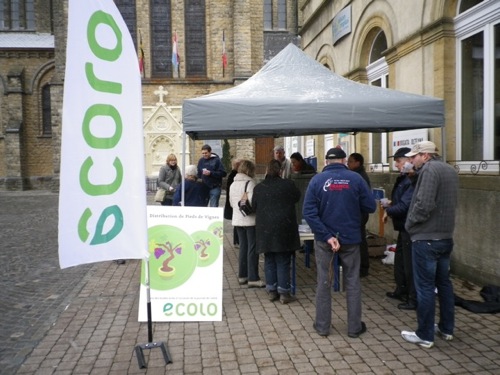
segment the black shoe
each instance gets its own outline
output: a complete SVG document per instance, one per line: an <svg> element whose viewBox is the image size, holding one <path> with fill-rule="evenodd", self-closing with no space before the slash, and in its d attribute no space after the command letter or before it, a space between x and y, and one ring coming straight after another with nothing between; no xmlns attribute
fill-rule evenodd
<svg viewBox="0 0 500 375"><path fill-rule="evenodd" d="M319 331L316 327L316 325L317 324L313 323L313 327L317 333L319 335L325 337L329 335L329 332L323 332Z"/></svg>
<svg viewBox="0 0 500 375"><path fill-rule="evenodd" d="M408 302L404 303L398 304L398 308L402 310L416 310L417 307L415 303L411 302Z"/></svg>
<svg viewBox="0 0 500 375"><path fill-rule="evenodd" d="M280 294L280 300L281 304L287 304L296 301L296 297L291 295L289 294L291 293L282 293L284 294Z"/></svg>
<svg viewBox="0 0 500 375"><path fill-rule="evenodd" d="M362 334L366 332L367 330L366 324L363 322L361 322L361 328L358 332L354 333L348 333L348 337L353 338L357 338Z"/></svg>
<svg viewBox="0 0 500 375"><path fill-rule="evenodd" d="M276 291L269 291L268 293L269 297L269 301L273 302L279 299L280 297L278 292Z"/></svg>
<svg viewBox="0 0 500 375"><path fill-rule="evenodd" d="M360 273L360 278L363 278L369 276L369 271L367 270L361 270Z"/></svg>
<svg viewBox="0 0 500 375"><path fill-rule="evenodd" d="M399 300L405 302L406 302L407 299L406 298L403 294L395 292L388 292L387 291L386 296L390 298Z"/></svg>
<svg viewBox="0 0 500 375"><path fill-rule="evenodd" d="M125 264L127 262L123 259L120 259L113 261L119 265Z"/></svg>

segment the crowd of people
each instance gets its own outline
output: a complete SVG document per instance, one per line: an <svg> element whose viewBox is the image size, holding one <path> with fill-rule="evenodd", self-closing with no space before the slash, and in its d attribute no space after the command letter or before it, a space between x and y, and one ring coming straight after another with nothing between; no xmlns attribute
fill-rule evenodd
<svg viewBox="0 0 500 375"><path fill-rule="evenodd" d="M268 162L264 179L260 183L255 180L255 163L245 159L233 159L226 186L227 197L224 209L224 218L232 222L235 247L239 247L238 283L249 288L266 288L269 300L289 304L297 299L291 293L290 275L292 254L301 247L295 206L302 196L291 178L294 174L310 174L311 178L304 197L302 215L314 234L314 245L317 274L316 311L313 327L320 336L329 336L332 323L332 301L333 265L337 260L342 266L347 308L347 335L355 339L368 330L362 319L362 303L361 278L370 275L366 226L370 214L376 211L377 206L364 165L364 157L357 152L347 156L340 146L329 149L325 156L325 166L319 174L297 151L287 159L282 145L273 148L273 159ZM399 308L403 310L416 310L418 328L414 331L401 331L403 340L428 348L433 347L435 334L446 340L453 340L454 324L454 301L452 284L449 277L450 255L453 249L453 236L458 189L458 177L453 168L441 160L434 142L422 141L411 148L401 147L391 157L399 173L389 198L380 201L384 224L390 220L398 233L394 269L395 290L386 293L387 297L400 300ZM181 178L175 155L169 155L159 174L158 185L168 191L162 205L183 205L218 207L224 178L227 174L218 155L213 153L209 145L204 145L197 166L189 165L186 169L184 199L179 188ZM259 275L259 254L264 254L264 282ZM435 325L435 296L436 290L439 302L439 321Z"/></svg>

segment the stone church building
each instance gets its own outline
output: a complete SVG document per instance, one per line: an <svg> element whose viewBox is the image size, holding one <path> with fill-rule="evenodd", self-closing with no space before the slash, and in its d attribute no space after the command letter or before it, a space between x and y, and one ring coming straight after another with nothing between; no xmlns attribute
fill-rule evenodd
<svg viewBox="0 0 500 375"><path fill-rule="evenodd" d="M299 1L280 0L115 0L134 41L139 56L143 56L142 82L145 156L147 176L154 178L169 153L175 153L181 160L182 140L181 110L183 99L194 97L233 87L253 75L271 58L290 42L298 43ZM67 25L68 0L4 0L0 5L0 190L44 189L57 191L60 160L61 123ZM273 138L257 140L229 140L229 156L255 159L259 171L263 173L265 164L272 156ZM196 142L188 141L186 159L188 163L196 163L200 155L201 145L208 142L221 157L223 140L205 140ZM177 41L179 65L175 66L172 61L172 47L174 37ZM223 63L223 44L227 63Z"/></svg>

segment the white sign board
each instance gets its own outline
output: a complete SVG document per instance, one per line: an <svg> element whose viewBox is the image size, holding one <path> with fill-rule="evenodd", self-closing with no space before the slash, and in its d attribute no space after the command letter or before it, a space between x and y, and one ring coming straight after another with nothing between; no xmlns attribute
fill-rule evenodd
<svg viewBox="0 0 500 375"><path fill-rule="evenodd" d="M223 247L223 208L167 206L147 206L148 228L149 273L152 321L222 321ZM146 260L142 265L139 310L139 322L147 321Z"/></svg>

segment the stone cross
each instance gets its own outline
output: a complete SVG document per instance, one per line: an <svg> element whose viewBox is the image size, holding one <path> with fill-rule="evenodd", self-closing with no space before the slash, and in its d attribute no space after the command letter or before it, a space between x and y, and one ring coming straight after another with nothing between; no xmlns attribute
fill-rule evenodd
<svg viewBox="0 0 500 375"><path fill-rule="evenodd" d="M155 91L154 92L155 95L159 96L159 102L155 104L160 105L165 103L163 99L164 96L168 95L168 91L164 90L164 88L163 86L159 86L159 89Z"/></svg>

